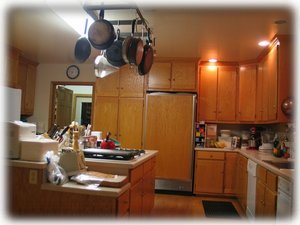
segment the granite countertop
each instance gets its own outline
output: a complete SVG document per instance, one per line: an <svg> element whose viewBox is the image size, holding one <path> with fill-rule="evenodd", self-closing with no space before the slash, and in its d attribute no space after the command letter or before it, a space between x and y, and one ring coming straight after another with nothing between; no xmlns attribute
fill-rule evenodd
<svg viewBox="0 0 300 225"><path fill-rule="evenodd" d="M251 160L271 171L279 176L280 176L291 181L294 181L295 177L295 169L279 169L263 161L264 160L281 161L279 162L286 161L294 161L294 159L277 158L270 153L261 152L256 150L236 149L226 148L228 149L216 148L197 148L199 147L195 148L195 151L204 151L202 150L209 151L213 151L232 152L236 152L241 154Z"/></svg>

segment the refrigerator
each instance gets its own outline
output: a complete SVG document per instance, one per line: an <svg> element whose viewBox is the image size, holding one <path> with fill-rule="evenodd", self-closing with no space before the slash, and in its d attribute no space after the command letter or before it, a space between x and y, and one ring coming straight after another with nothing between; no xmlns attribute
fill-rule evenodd
<svg viewBox="0 0 300 225"><path fill-rule="evenodd" d="M195 127L196 103L197 95L188 93L167 93L158 92L146 94L146 99L144 123L144 149L157 150L158 154L156 161L155 180L155 189L158 190L183 191L188 192L192 192L193 188L194 147L194 131Z"/></svg>

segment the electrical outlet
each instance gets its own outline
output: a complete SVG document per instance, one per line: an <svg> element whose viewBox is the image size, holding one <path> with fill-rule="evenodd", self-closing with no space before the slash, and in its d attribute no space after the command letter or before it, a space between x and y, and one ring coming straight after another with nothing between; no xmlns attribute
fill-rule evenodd
<svg viewBox="0 0 300 225"><path fill-rule="evenodd" d="M37 184L38 176L38 171L36 170L30 170L29 173L29 183L32 184Z"/></svg>

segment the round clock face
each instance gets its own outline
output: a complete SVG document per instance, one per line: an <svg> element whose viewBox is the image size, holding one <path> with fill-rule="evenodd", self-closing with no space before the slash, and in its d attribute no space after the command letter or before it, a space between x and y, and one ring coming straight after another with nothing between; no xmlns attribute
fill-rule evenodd
<svg viewBox="0 0 300 225"><path fill-rule="evenodd" d="M66 73L67 77L71 79L76 79L79 75L80 71L78 67L76 65L72 65L68 67Z"/></svg>

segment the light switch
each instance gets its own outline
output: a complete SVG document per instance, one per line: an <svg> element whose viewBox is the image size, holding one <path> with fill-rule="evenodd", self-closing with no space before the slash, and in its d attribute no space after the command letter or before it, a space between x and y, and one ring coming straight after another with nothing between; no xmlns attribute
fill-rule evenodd
<svg viewBox="0 0 300 225"><path fill-rule="evenodd" d="M36 170L30 170L29 173L29 183L32 184L37 184L38 176L38 171Z"/></svg>

